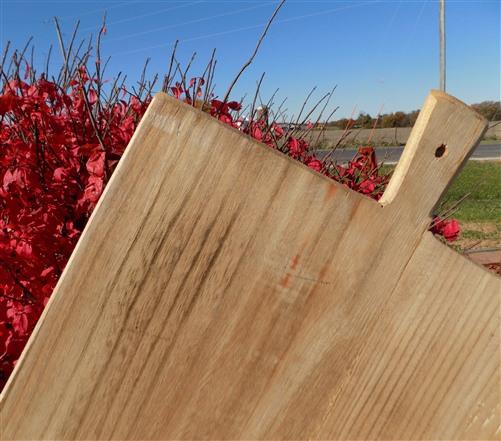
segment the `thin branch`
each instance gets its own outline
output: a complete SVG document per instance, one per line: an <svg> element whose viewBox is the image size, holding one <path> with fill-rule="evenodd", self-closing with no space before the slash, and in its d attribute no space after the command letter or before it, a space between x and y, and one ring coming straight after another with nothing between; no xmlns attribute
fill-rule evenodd
<svg viewBox="0 0 501 441"><path fill-rule="evenodd" d="M171 74L172 68L174 61L175 55L179 41L180 40L176 40L171 55L168 72L166 76L164 78L162 89L163 92L167 93L168 89L171 79Z"/></svg>
<svg viewBox="0 0 501 441"><path fill-rule="evenodd" d="M54 22L56 27L56 32L60 48L63 58L64 63L62 69L61 68L61 73L63 77L63 84L67 83L66 82L66 78L68 63L67 53L65 48L61 30L57 17L53 17Z"/></svg>
<svg viewBox="0 0 501 441"><path fill-rule="evenodd" d="M263 72L258 83L257 84L256 93L255 93L251 108L250 115L250 121L251 123L254 122L255 105L263 79L265 75L265 73Z"/></svg>
<svg viewBox="0 0 501 441"><path fill-rule="evenodd" d="M3 52L1 64L0 62L0 70L4 71L3 70L3 67L8 54L11 42L9 41L7 41L6 45Z"/></svg>
<svg viewBox="0 0 501 441"><path fill-rule="evenodd" d="M253 61L272 23L274 19L285 2L285 0L281 0L268 22L251 56L247 61L242 67L233 80L228 89L224 97L223 102L224 104L228 101L230 94L238 80L247 68Z"/></svg>

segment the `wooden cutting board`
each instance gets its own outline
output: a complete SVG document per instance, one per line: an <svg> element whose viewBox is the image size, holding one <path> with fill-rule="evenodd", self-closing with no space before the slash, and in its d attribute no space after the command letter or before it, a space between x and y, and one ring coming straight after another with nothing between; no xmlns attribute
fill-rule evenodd
<svg viewBox="0 0 501 441"><path fill-rule="evenodd" d="M427 98L398 167L380 204L351 191L180 102L159 93L143 119L89 223L3 395L0 408L2 439L345 439L500 439L500 279L448 248L429 233L430 212L485 130L486 121L453 97L434 91Z"/></svg>

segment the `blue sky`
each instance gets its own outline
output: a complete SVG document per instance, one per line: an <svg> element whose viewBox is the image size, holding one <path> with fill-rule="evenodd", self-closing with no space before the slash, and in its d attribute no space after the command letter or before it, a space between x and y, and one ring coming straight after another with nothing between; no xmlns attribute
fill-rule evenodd
<svg viewBox="0 0 501 441"><path fill-rule="evenodd" d="M419 108L429 90L438 86L438 0L343 1L333 0L288 0L278 16L253 65L248 69L235 90L234 99L253 91L262 72L266 73L261 93L265 99L278 87L280 97L288 97L288 113L296 113L312 86L318 86L318 96L337 85L332 104L341 106L336 118L349 116L354 109L375 114L383 107L383 112ZM112 56L108 73L110 77L120 71L126 72L129 79L138 79L145 59L151 57L150 73L165 72L173 42L180 39L178 57L185 63L196 50L195 73L206 62L213 48L217 48L218 66L216 76L217 92L223 95L228 84L252 51L265 23L277 4L277 0L186 0L46 1L0 0L0 40L3 47L9 39L15 48L23 46L29 36L33 36L37 51L36 63L42 63L50 44L58 45L51 17L56 16L60 18L65 34L68 38L77 19L81 20L81 37L98 30L103 14L107 10L107 31L103 44L103 52ZM468 103L500 99L500 0L447 0L447 91Z"/></svg>

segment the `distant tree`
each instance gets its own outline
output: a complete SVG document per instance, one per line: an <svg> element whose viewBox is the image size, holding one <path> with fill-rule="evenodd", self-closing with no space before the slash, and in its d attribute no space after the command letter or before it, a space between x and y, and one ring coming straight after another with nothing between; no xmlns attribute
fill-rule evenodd
<svg viewBox="0 0 501 441"><path fill-rule="evenodd" d="M408 115L409 119L409 125L412 126L414 125L416 121L419 114L419 110L413 110L415 111L411 111Z"/></svg>
<svg viewBox="0 0 501 441"><path fill-rule="evenodd" d="M408 127L411 125L410 122L409 114L401 111L399 111L395 113L397 127Z"/></svg>
<svg viewBox="0 0 501 441"><path fill-rule="evenodd" d="M344 130L349 125L350 127L354 125L355 121L351 119L346 118L342 118L334 122L334 125L336 128Z"/></svg>
<svg viewBox="0 0 501 441"><path fill-rule="evenodd" d="M414 110L409 112L398 111L393 113L389 113L380 115L377 127L380 128L413 127L419 114L419 110ZM501 101L485 101L470 105L489 121L501 121ZM372 118L369 113L361 112L355 121L351 120L350 128L372 128L375 122L375 118ZM346 117L338 120L327 122L325 126L341 129L345 129L350 121Z"/></svg>
<svg viewBox="0 0 501 441"><path fill-rule="evenodd" d="M483 101L483 102L470 105L475 109L475 110L485 117L488 121L501 121L501 101Z"/></svg>
<svg viewBox="0 0 501 441"><path fill-rule="evenodd" d="M361 112L358 117L356 121L356 125L359 127L364 128L371 128L373 125L374 121L372 117L367 113Z"/></svg>
<svg viewBox="0 0 501 441"><path fill-rule="evenodd" d="M381 117L381 127L385 128L389 128L396 127L396 119L394 114L392 113L390 114L383 114Z"/></svg>

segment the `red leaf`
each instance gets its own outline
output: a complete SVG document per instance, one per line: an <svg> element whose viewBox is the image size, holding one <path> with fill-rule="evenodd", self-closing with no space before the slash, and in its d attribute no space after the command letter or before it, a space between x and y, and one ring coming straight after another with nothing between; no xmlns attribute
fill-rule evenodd
<svg viewBox="0 0 501 441"><path fill-rule="evenodd" d="M8 94L4 95L0 95L0 116L2 116L6 113L12 111L16 103L17 99L14 95Z"/></svg>
<svg viewBox="0 0 501 441"><path fill-rule="evenodd" d="M91 156L87 162L86 165L87 170L91 175L99 177L103 177L105 168L105 152L101 151L95 151Z"/></svg>
<svg viewBox="0 0 501 441"><path fill-rule="evenodd" d="M67 171L66 169L62 167L59 167L55 169L53 173L53 177L56 182L63 182L66 177L68 176Z"/></svg>
<svg viewBox="0 0 501 441"><path fill-rule="evenodd" d="M319 160L315 158L316 159L311 159L307 164L308 167L318 172L321 172L322 168L322 164Z"/></svg>
<svg viewBox="0 0 501 441"><path fill-rule="evenodd" d="M457 240L459 236L461 230L459 224L455 219L451 219L445 226L443 229L443 235L446 240L450 242Z"/></svg>
<svg viewBox="0 0 501 441"><path fill-rule="evenodd" d="M284 135L284 131L281 126L277 125L278 124L273 124L273 128L276 136L279 138L280 138Z"/></svg>
<svg viewBox="0 0 501 441"><path fill-rule="evenodd" d="M29 78L31 71L31 69L28 63L25 63L25 73L24 78L25 80Z"/></svg>
<svg viewBox="0 0 501 441"><path fill-rule="evenodd" d="M11 170L7 170L4 176L3 181L3 187L6 192L12 184L16 184L19 188L25 188L27 183L26 176L26 172L21 169L16 169L12 171Z"/></svg>
<svg viewBox="0 0 501 441"><path fill-rule="evenodd" d="M230 101L232 102L228 102L227 105L230 109L236 111L240 111L242 107L241 103L234 101Z"/></svg>
<svg viewBox="0 0 501 441"><path fill-rule="evenodd" d="M250 135L255 139L259 141L261 141L263 136L262 132L260 128L257 124L254 124L251 129L251 131Z"/></svg>
<svg viewBox="0 0 501 441"><path fill-rule="evenodd" d="M375 190L376 186L372 180L368 179L362 182L359 187L363 194L370 194Z"/></svg>
<svg viewBox="0 0 501 441"><path fill-rule="evenodd" d="M98 200L102 193L104 186L103 178L95 176L91 176L85 189L84 194L82 198L82 203L89 202L95 204Z"/></svg>
<svg viewBox="0 0 501 441"><path fill-rule="evenodd" d="M32 255L32 248L30 244L24 241L19 241L16 246L16 251L19 256L25 258L30 258Z"/></svg>
<svg viewBox="0 0 501 441"><path fill-rule="evenodd" d="M219 120L227 124L232 125L233 121L232 118L228 115L224 114L219 116Z"/></svg>
<svg viewBox="0 0 501 441"><path fill-rule="evenodd" d="M176 87L171 87L170 89L175 98L179 99L183 92L183 90L181 86L174 86Z"/></svg>

